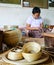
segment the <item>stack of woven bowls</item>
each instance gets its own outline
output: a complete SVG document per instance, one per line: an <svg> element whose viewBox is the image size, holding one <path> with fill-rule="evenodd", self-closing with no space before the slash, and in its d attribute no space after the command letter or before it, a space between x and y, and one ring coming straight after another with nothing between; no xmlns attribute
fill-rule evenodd
<svg viewBox="0 0 54 65"><path fill-rule="evenodd" d="M17 45L17 43L21 41L22 35L21 31L19 29L15 29L15 30L4 31L3 36L4 34L4 44L5 42L8 46L12 46L12 47Z"/></svg>
<svg viewBox="0 0 54 65"><path fill-rule="evenodd" d="M42 54L41 47L38 43L34 42L29 42L25 44L24 45L22 49L23 50L22 54L25 59L29 62L31 62L37 60L41 57Z"/></svg>

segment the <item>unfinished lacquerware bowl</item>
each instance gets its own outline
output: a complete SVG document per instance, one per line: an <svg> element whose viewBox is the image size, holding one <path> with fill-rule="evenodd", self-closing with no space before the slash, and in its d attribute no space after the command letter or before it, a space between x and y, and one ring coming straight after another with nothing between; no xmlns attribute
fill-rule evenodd
<svg viewBox="0 0 54 65"><path fill-rule="evenodd" d="M41 47L38 43L34 42L29 42L25 44L22 49L23 50L22 54L25 59L30 62L37 60L41 57L42 54Z"/></svg>

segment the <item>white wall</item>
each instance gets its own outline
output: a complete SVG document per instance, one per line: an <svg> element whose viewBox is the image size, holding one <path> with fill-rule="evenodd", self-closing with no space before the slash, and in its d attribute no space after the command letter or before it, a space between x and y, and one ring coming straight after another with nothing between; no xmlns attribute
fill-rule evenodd
<svg viewBox="0 0 54 65"><path fill-rule="evenodd" d="M41 9L42 12L41 15L44 20L44 22L50 25L54 25L54 8L50 7L52 8L49 7L49 9Z"/></svg>
<svg viewBox="0 0 54 65"><path fill-rule="evenodd" d="M8 5L4 4L0 4L0 26L5 25L14 25L25 26L26 21L27 17L31 15L32 14L31 11L32 13L32 8L27 8L29 7L25 8L27 7L23 7L16 5L9 5L11 4ZM47 9L41 9L41 15L44 20L45 23L49 24L54 25L54 8L51 8Z"/></svg>

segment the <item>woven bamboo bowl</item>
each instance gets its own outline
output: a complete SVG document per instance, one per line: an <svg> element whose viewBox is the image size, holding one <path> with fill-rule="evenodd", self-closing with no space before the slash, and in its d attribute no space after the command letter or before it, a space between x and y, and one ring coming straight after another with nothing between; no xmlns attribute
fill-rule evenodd
<svg viewBox="0 0 54 65"><path fill-rule="evenodd" d="M31 62L37 60L41 57L42 54L41 47L38 43L34 42L29 42L25 44L22 49L23 50L22 54L25 59L29 62Z"/></svg>
<svg viewBox="0 0 54 65"><path fill-rule="evenodd" d="M18 49L19 50L11 50L8 54L8 59L13 60L19 60L23 58L22 54L22 50Z"/></svg>
<svg viewBox="0 0 54 65"><path fill-rule="evenodd" d="M9 46L13 47L17 45L21 40L22 38L22 34L20 30L19 29L15 29L15 30L6 31L3 33L4 39L3 38L4 43L8 45Z"/></svg>

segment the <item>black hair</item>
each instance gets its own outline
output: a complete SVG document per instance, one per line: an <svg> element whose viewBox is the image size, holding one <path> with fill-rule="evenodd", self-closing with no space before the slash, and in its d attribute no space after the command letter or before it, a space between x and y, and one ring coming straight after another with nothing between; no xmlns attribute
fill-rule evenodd
<svg viewBox="0 0 54 65"><path fill-rule="evenodd" d="M41 11L39 7L34 7L32 11L33 14L37 13L41 13Z"/></svg>

